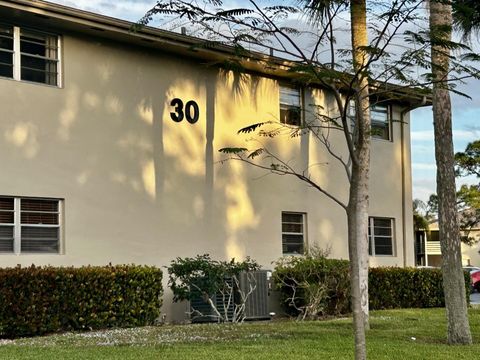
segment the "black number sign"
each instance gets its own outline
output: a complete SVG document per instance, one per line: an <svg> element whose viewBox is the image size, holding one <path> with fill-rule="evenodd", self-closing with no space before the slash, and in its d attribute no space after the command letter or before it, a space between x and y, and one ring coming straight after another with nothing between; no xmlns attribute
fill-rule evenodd
<svg viewBox="0 0 480 360"><path fill-rule="evenodd" d="M170 113L172 120L176 122L181 122L186 116L187 121L192 124L196 123L199 118L199 107L196 102L192 100L188 101L185 105L185 113L184 110L184 105L182 100L178 98L175 98L171 101L170 105L175 107L174 112Z"/></svg>
<svg viewBox="0 0 480 360"><path fill-rule="evenodd" d="M197 122L199 118L199 107L197 103L195 101L191 100L186 103L185 111L186 113L186 118L189 123L193 124Z"/></svg>
<svg viewBox="0 0 480 360"><path fill-rule="evenodd" d="M171 119L176 122L180 122L182 121L184 117L183 108L183 102L182 100L178 98L174 98L171 102L170 104L171 106L175 106L175 112L171 112L170 115L171 115Z"/></svg>

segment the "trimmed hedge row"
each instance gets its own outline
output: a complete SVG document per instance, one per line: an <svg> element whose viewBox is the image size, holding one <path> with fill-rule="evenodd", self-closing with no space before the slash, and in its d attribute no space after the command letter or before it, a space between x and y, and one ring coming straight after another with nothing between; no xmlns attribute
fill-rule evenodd
<svg viewBox="0 0 480 360"><path fill-rule="evenodd" d="M369 303L371 309L417 308L444 307L445 303L442 281L442 274L441 269L395 268L396 267L384 267L382 268L373 268L369 269ZM470 275L465 271L465 286L468 302L470 291Z"/></svg>
<svg viewBox="0 0 480 360"><path fill-rule="evenodd" d="M350 295L349 261L310 257L306 257L295 257L283 259L277 262L273 277L277 289L281 292L283 300L282 304L287 314L296 316L311 309L312 304L318 307L317 316L334 316L351 312ZM369 268L369 304L371 309L417 308L440 307L445 306L441 269L429 269L382 267L382 268ZM470 288L470 275L465 272L466 293L469 294ZM318 289L319 285L325 289L322 293L313 291L310 289ZM312 297L312 293L316 294L316 298ZM319 298L318 294L324 297Z"/></svg>
<svg viewBox="0 0 480 360"><path fill-rule="evenodd" d="M0 269L0 336L5 337L31 336L64 330L96 329L100 328L140 326L153 323L160 313L162 289L162 271L154 267L129 265L110 266L101 267L88 266L79 268L67 267L22 267Z"/></svg>

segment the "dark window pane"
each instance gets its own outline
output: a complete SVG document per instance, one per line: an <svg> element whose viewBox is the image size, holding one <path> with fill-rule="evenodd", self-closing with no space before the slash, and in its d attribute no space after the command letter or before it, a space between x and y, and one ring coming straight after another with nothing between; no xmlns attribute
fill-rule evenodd
<svg viewBox="0 0 480 360"><path fill-rule="evenodd" d="M58 224L58 214L50 213L36 213L22 212L21 215L21 223L24 224L39 224L54 225Z"/></svg>
<svg viewBox="0 0 480 360"><path fill-rule="evenodd" d="M303 214L299 213L282 213L282 222L293 223L299 223L303 224Z"/></svg>
<svg viewBox="0 0 480 360"><path fill-rule="evenodd" d="M301 224L297 224L286 223L282 224L282 231L284 232L303 233L303 225Z"/></svg>
<svg viewBox="0 0 480 360"><path fill-rule="evenodd" d="M57 59L57 37L50 35L32 32L22 30L22 33L20 39L20 48L22 53L40 56L44 56L53 59Z"/></svg>
<svg viewBox="0 0 480 360"><path fill-rule="evenodd" d="M24 53L41 56L46 56L46 49L45 44L41 44L28 42L22 41L21 44L21 52Z"/></svg>
<svg viewBox="0 0 480 360"><path fill-rule="evenodd" d="M14 210L14 200L13 198L9 198L3 197L1 198L0 199L0 210Z"/></svg>
<svg viewBox="0 0 480 360"><path fill-rule="evenodd" d="M14 230L13 226L0 226L0 252L13 252L14 250Z"/></svg>
<svg viewBox="0 0 480 360"><path fill-rule="evenodd" d="M375 245L375 254L378 255L393 255L393 252L391 244L386 246L380 246L376 244Z"/></svg>
<svg viewBox="0 0 480 360"><path fill-rule="evenodd" d="M388 140L390 136L389 135L389 128L388 123L383 123L381 124L372 122L371 134L374 137L383 139Z"/></svg>
<svg viewBox="0 0 480 360"><path fill-rule="evenodd" d="M21 252L45 253L58 253L59 250L58 245L58 241L56 240L27 240L22 239L21 246Z"/></svg>
<svg viewBox="0 0 480 360"><path fill-rule="evenodd" d="M4 65L0 64L0 76L2 77L13 78L13 67L8 65Z"/></svg>
<svg viewBox="0 0 480 360"><path fill-rule="evenodd" d="M285 244L282 246L282 250L283 254L302 254L304 253L303 248L303 244L294 244L296 245L289 244Z"/></svg>
<svg viewBox="0 0 480 360"><path fill-rule="evenodd" d="M14 252L13 239L0 239L0 252Z"/></svg>
<svg viewBox="0 0 480 360"><path fill-rule="evenodd" d="M13 52L13 38L11 37L2 36L0 33L0 49L12 50Z"/></svg>
<svg viewBox="0 0 480 360"><path fill-rule="evenodd" d="M9 52L5 52L0 50L0 63L5 65L9 65L12 66L13 64L13 54Z"/></svg>
<svg viewBox="0 0 480 360"><path fill-rule="evenodd" d="M284 234L283 236L282 234L282 240L284 244L303 244L303 235Z"/></svg>
<svg viewBox="0 0 480 360"><path fill-rule="evenodd" d="M43 239L58 240L59 228L57 227L49 228L51 227L36 227L22 226L21 230L22 234L22 241L24 239L28 240Z"/></svg>
<svg viewBox="0 0 480 360"><path fill-rule="evenodd" d="M12 210L12 212L0 211L0 223L14 224L14 214Z"/></svg>
<svg viewBox="0 0 480 360"><path fill-rule="evenodd" d="M14 235L14 227L12 226L0 226L0 238L3 239L13 239Z"/></svg>
<svg viewBox="0 0 480 360"><path fill-rule="evenodd" d="M377 237L378 235L383 236L387 236L391 237L392 235L392 229L390 228L379 227L375 227L374 232L374 233Z"/></svg>
<svg viewBox="0 0 480 360"><path fill-rule="evenodd" d="M303 254L303 235L288 235L284 234L282 237L282 249L284 254Z"/></svg>
<svg viewBox="0 0 480 360"><path fill-rule="evenodd" d="M374 227L391 227L391 219L374 218Z"/></svg>
<svg viewBox="0 0 480 360"><path fill-rule="evenodd" d="M24 252L49 253L58 253L59 247L59 228L33 227L27 227L23 226L21 229L21 251Z"/></svg>
<svg viewBox="0 0 480 360"><path fill-rule="evenodd" d="M31 199L22 199L21 202L21 210L24 211L38 211L53 212L57 212L58 210L58 200L51 200Z"/></svg>
<svg viewBox="0 0 480 360"><path fill-rule="evenodd" d="M288 107L290 108L281 107L280 112L280 122L289 125L300 126L301 124L301 109L297 107Z"/></svg>

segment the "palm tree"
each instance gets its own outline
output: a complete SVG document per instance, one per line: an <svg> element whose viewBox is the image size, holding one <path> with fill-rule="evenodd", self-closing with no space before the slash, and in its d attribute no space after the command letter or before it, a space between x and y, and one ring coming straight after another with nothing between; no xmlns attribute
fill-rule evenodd
<svg viewBox="0 0 480 360"><path fill-rule="evenodd" d="M356 124L358 131L354 139L346 139L353 142L353 151L350 155L352 159L349 198L347 209L348 237L351 281L353 318L355 342L355 359L366 359L366 348L365 331L368 327L368 217L369 195L370 149L370 134L371 130L368 77L365 70L368 57L364 49L368 46L368 38L366 18L366 0L305 0L301 1L305 6L307 15L311 21L328 27L332 58L331 63L331 69L335 66L333 46L334 42L332 20L336 12L340 9L350 6L351 32L353 71L356 76L352 89L354 93Z"/></svg>
<svg viewBox="0 0 480 360"><path fill-rule="evenodd" d="M456 29L462 34L464 39L469 39L473 34L478 35L480 28L480 2L477 0L455 0L452 2L453 18L453 24Z"/></svg>
<svg viewBox="0 0 480 360"><path fill-rule="evenodd" d="M452 27L452 7L450 3L440 0L429 0L430 12L431 61L433 80L433 90L432 95L435 143L435 153L437 168L437 186L440 241L441 242L443 283L448 325L448 344L471 344L472 340L469 326L464 277L461 260L461 247L459 229L456 208L456 197L452 127L451 101L448 86L448 77L450 65L450 46Z"/></svg>

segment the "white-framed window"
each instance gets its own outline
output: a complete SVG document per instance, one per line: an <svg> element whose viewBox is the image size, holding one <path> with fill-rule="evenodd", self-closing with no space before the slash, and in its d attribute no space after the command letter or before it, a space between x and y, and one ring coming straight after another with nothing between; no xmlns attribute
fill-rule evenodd
<svg viewBox="0 0 480 360"><path fill-rule="evenodd" d="M385 104L376 104L370 106L371 127L371 131L372 137L387 140L391 140L390 111L390 107Z"/></svg>
<svg viewBox="0 0 480 360"><path fill-rule="evenodd" d="M390 106L386 104L375 104L370 106L371 130L371 137L376 139L391 140L392 138L391 131ZM350 101L348 105L347 111L347 115L350 119L350 124L353 132L355 125L355 117L356 113L354 101Z"/></svg>
<svg viewBox="0 0 480 360"><path fill-rule="evenodd" d="M290 212L282 212L281 218L282 222L282 252L284 255L293 254L304 254L306 239L306 213Z"/></svg>
<svg viewBox="0 0 480 360"><path fill-rule="evenodd" d="M32 82L55 86L60 86L60 40L59 36L39 31L11 25L0 24L0 77L10 78L15 80Z"/></svg>
<svg viewBox="0 0 480 360"><path fill-rule="evenodd" d="M302 93L300 88L283 85L280 85L279 91L280 115L280 122L287 125L300 126L302 122Z"/></svg>
<svg viewBox="0 0 480 360"><path fill-rule="evenodd" d="M374 256L394 256L394 219L390 218L370 217L369 220L368 232L369 238L369 255Z"/></svg>
<svg viewBox="0 0 480 360"><path fill-rule="evenodd" d="M62 211L63 201L59 199L52 199L21 197L16 197L0 196L0 253L7 253L15 254L28 253L59 253L60 251L62 228Z"/></svg>

